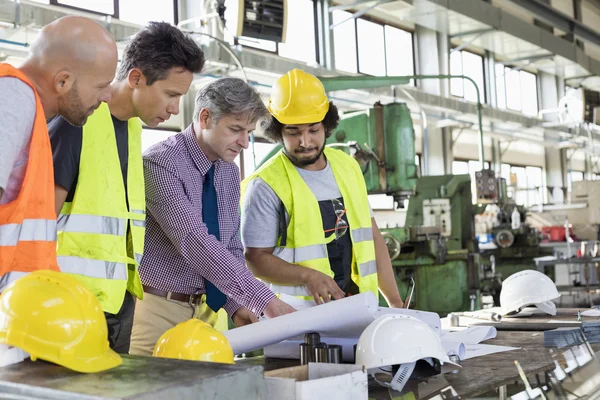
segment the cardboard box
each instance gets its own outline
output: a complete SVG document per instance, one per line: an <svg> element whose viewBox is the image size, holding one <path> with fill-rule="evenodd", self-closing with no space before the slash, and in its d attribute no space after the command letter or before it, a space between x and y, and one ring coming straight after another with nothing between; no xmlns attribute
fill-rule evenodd
<svg viewBox="0 0 600 400"><path fill-rule="evenodd" d="M366 370L361 366L350 364L308 363L308 365L286 368L265 372L265 400L366 400L368 396L368 387Z"/></svg>

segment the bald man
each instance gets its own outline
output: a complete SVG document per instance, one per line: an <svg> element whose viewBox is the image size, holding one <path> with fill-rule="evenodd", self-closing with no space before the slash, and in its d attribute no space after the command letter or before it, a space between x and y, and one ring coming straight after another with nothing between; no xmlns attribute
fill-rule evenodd
<svg viewBox="0 0 600 400"><path fill-rule="evenodd" d="M71 16L60 19L44 27L31 46L29 56L21 67L17 69L7 64L0 64L0 120L0 139L3 143L0 147L0 229L2 224L2 205L9 203L17 198L21 190L28 164L31 138L34 132L36 116L43 116L46 121L59 114L72 124L81 126L101 103L109 101L111 96L110 84L115 76L118 58L116 45L109 32L96 22L87 18ZM36 148L36 157L53 157L49 142L47 147ZM54 193L52 189L49 200L54 211Z"/></svg>

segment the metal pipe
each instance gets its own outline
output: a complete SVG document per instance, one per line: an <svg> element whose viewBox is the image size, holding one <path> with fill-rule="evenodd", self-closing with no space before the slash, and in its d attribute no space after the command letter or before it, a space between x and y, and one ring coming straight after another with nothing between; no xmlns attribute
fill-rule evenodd
<svg viewBox="0 0 600 400"><path fill-rule="evenodd" d="M413 75L409 76L368 77L362 76L323 77L319 77L324 86L326 91L330 91L354 89L365 89L386 86L391 86L408 84L412 78L416 80L437 79L465 79L472 83L475 88L477 97L477 105L479 132L479 159L482 170L484 165L483 123L482 122L482 108L480 92L478 85L472 78L464 75Z"/></svg>

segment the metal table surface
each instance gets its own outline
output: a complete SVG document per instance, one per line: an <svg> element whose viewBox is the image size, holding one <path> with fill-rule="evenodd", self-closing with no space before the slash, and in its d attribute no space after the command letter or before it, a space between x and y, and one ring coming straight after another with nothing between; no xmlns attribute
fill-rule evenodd
<svg viewBox="0 0 600 400"><path fill-rule="evenodd" d="M0 368L0 399L104 400L109 399L169 399L173 400L188 399L262 399L264 390L263 367L253 365L230 365L124 355L122 365L111 370L90 374L81 374L53 364L40 361L33 362L29 360L10 366Z"/></svg>
<svg viewBox="0 0 600 400"><path fill-rule="evenodd" d="M519 379L519 374L514 362L518 361L524 372L527 376L531 376L554 369L555 367L548 348L544 347L544 332L536 329L529 332L528 328L553 319L557 321L571 321L576 322L577 309L559 309L556 317L544 316L535 316L518 321L523 330L498 331L496 339L485 340L484 344L507 346L522 347L518 350L493 354L461 361L462 368L460 373L443 375L446 381L464 398L469 398L483 394L490 395L498 389ZM237 362L240 364L264 366L265 371L299 365L299 360L269 359L262 357L256 357ZM369 398L381 399L389 399L390 395L387 389L377 388L371 393L371 385ZM600 351L600 344L592 344L592 349L596 352ZM555 322L561 326L568 326L569 324ZM600 318L586 318L583 320L597 320Z"/></svg>

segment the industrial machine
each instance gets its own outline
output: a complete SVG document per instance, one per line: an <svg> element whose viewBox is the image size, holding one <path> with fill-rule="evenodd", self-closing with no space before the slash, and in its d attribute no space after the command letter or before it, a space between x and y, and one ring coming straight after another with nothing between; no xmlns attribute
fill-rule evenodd
<svg viewBox="0 0 600 400"><path fill-rule="evenodd" d="M540 247L541 235L538 230L526 223L526 211L524 207L516 204L514 200L508 197L505 178L496 178L494 171L487 169L477 172L474 184L477 198L476 214L475 218L476 232L480 238L490 239L481 241L488 243L480 243L482 292L493 297L494 305L499 305L499 298L502 280L515 273L527 269L536 269L535 258L541 257L553 254L552 248Z"/></svg>
<svg viewBox="0 0 600 400"><path fill-rule="evenodd" d="M344 149L358 161L362 168L368 193L390 195L400 208L408 198L406 222L403 227L381 228L388 247L400 293L405 298L411 281L415 282L411 308L436 312L444 315L454 311L472 310L480 307L478 250L473 229L473 211L470 175L453 175L418 177L415 161L415 136L409 108L404 103L376 104L371 109L343 114L338 127L328 139L327 145ZM320 78L327 90L339 90L356 88L356 80L340 84L338 78ZM383 85L375 78L369 78L373 87ZM359 88L369 87L369 83L361 80ZM267 158L276 153L277 147Z"/></svg>

